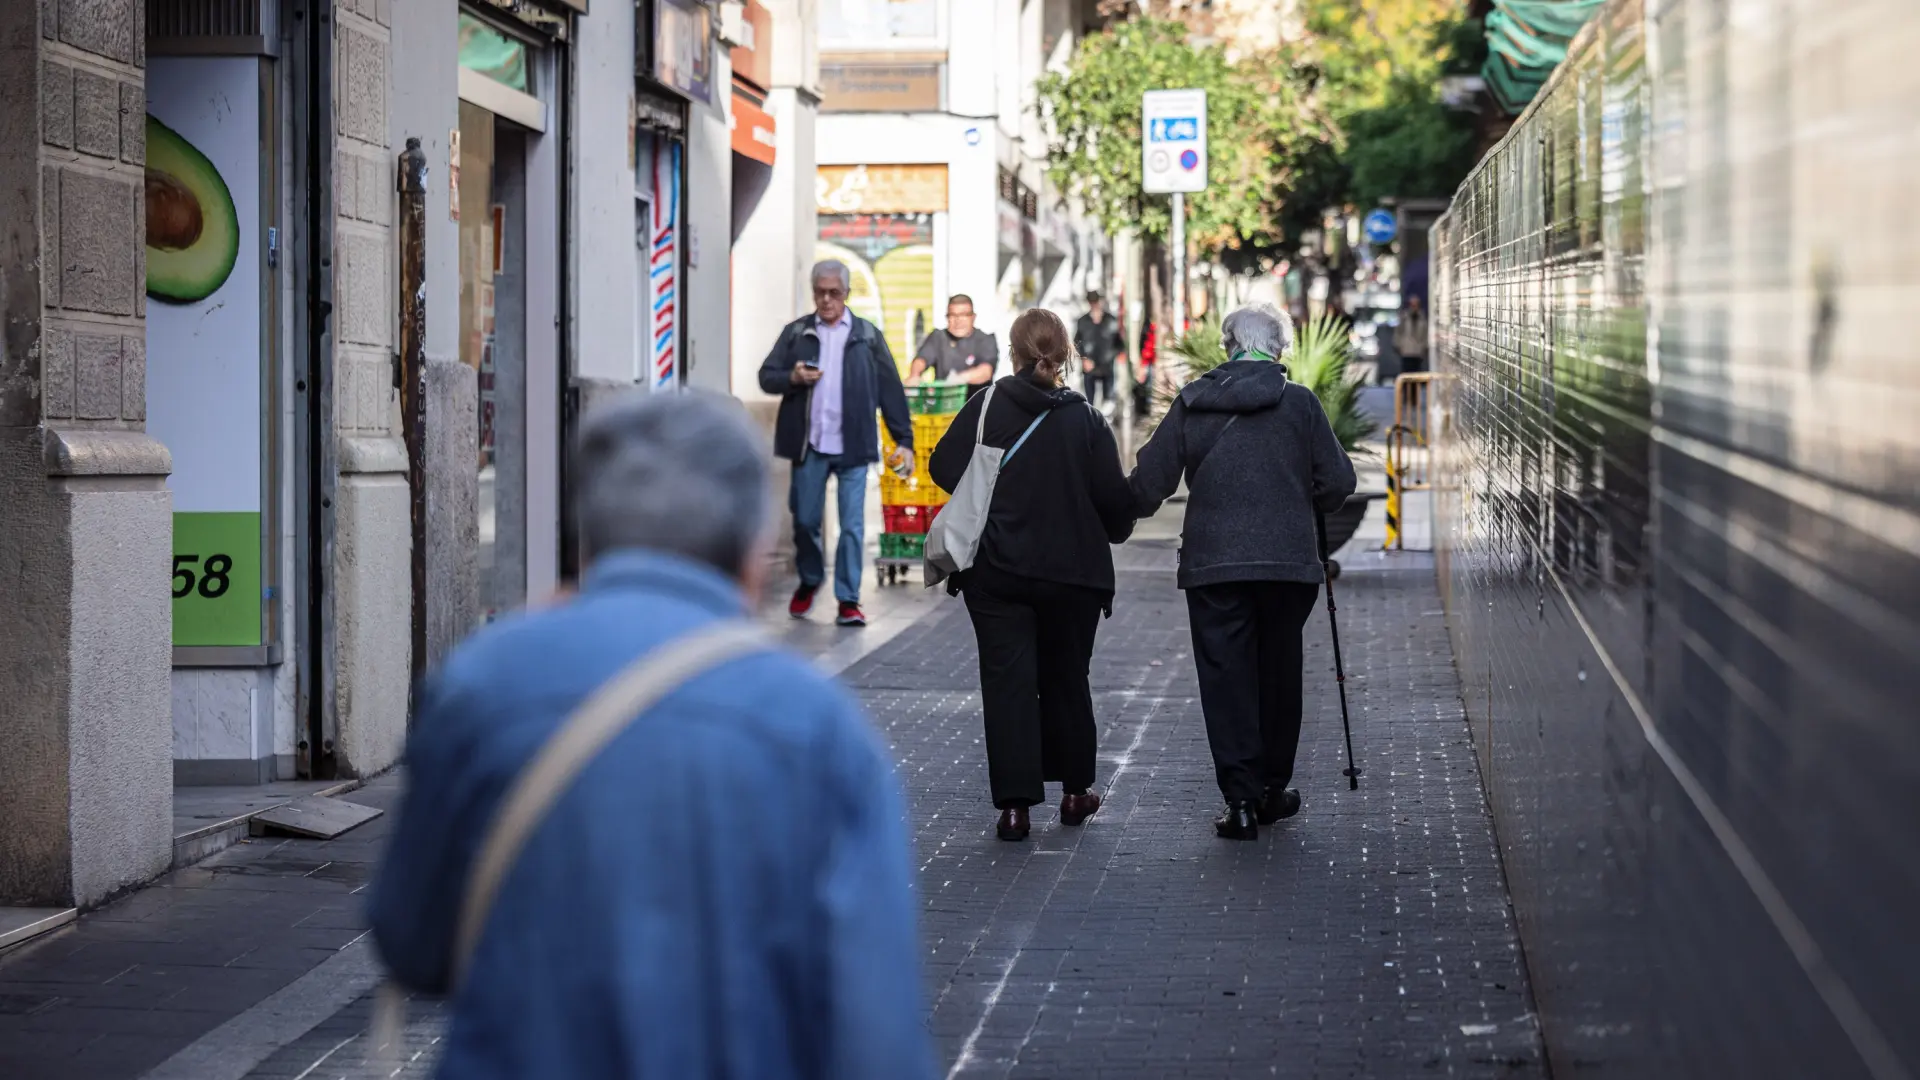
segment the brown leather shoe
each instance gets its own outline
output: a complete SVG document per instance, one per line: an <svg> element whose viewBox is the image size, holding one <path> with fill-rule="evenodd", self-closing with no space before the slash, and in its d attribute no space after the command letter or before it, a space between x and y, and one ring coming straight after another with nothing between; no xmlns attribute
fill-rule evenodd
<svg viewBox="0 0 1920 1080"><path fill-rule="evenodd" d="M1030 817L1027 807L1015 807L1003 810L996 827L998 838L1004 841L1022 841L1028 837L1030 830Z"/></svg>
<svg viewBox="0 0 1920 1080"><path fill-rule="evenodd" d="M1090 792L1064 795L1060 806L1060 821L1064 826L1079 826L1099 809L1103 801L1098 794Z"/></svg>

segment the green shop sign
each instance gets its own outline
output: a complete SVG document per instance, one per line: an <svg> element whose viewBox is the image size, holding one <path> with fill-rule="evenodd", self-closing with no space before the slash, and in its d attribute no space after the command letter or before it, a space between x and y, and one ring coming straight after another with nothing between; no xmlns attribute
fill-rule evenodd
<svg viewBox="0 0 1920 1080"><path fill-rule="evenodd" d="M249 646L262 644L262 605L260 516L257 512L205 513L175 513L172 566L173 642L175 646Z"/></svg>

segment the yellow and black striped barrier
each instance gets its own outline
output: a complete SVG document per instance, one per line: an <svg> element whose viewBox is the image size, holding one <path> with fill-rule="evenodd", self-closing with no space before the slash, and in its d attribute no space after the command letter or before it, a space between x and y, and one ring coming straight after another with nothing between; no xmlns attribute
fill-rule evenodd
<svg viewBox="0 0 1920 1080"><path fill-rule="evenodd" d="M1394 424L1387 434L1385 464L1387 493L1385 550L1404 550L1402 503L1405 492L1432 490L1432 456L1429 432L1430 386L1436 376L1432 373L1412 373L1399 376L1395 384Z"/></svg>

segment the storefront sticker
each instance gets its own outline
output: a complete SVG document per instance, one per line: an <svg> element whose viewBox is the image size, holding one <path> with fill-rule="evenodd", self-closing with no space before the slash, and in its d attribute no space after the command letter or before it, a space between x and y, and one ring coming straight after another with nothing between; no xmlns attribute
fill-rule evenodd
<svg viewBox="0 0 1920 1080"><path fill-rule="evenodd" d="M713 11L700 0L659 0L656 6L655 75L659 82L701 102L712 102L713 60Z"/></svg>
<svg viewBox="0 0 1920 1080"><path fill-rule="evenodd" d="M172 454L174 644L178 646L252 646L263 642L262 425L262 300L260 60L240 57L154 57L149 64L146 180L147 264L147 426Z"/></svg>
<svg viewBox="0 0 1920 1080"><path fill-rule="evenodd" d="M460 219L460 181L461 135L458 127L450 129L448 142L449 148L449 178L450 220L457 223Z"/></svg>

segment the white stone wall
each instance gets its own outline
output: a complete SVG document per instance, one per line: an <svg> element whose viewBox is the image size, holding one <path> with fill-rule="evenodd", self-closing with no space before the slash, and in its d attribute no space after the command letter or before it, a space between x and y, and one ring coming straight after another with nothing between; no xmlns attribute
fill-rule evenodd
<svg viewBox="0 0 1920 1080"><path fill-rule="evenodd" d="M732 154L728 116L731 106L731 66L728 51L716 39L712 72L713 104L690 103L684 203L685 250L682 309L685 318L687 383L691 386L727 394L732 382L731 332Z"/></svg>
<svg viewBox="0 0 1920 1080"><path fill-rule="evenodd" d="M636 239L635 169L631 158L630 111L634 95L633 4L594 4L574 44L573 131L576 177L573 212L574 337L575 374L584 378L630 383L635 380L638 323L636 313L641 271Z"/></svg>
<svg viewBox="0 0 1920 1080"><path fill-rule="evenodd" d="M765 107L776 129L776 158L767 190L733 246L731 275L734 300L732 315L733 356L732 393L746 401L771 400L758 386L757 371L783 326L812 307L807 277L813 260L817 227L814 186L817 103L804 91L792 88L770 90Z"/></svg>
<svg viewBox="0 0 1920 1080"><path fill-rule="evenodd" d="M391 382L395 311L394 160L389 123L392 10L387 0L339 0L335 7L334 134L334 326L335 430L340 468L334 500L335 530L331 586L334 617L336 755L342 771L365 776L397 762L405 735L411 668L411 521L397 393Z"/></svg>
<svg viewBox="0 0 1920 1080"><path fill-rule="evenodd" d="M171 501L163 481L171 465L164 448L144 434L144 6L135 0L0 4L0 216L11 235L0 257L0 521L0 605L9 630L0 636L0 683L7 693L0 736L0 902L92 905L165 869L171 850L169 723Z"/></svg>

